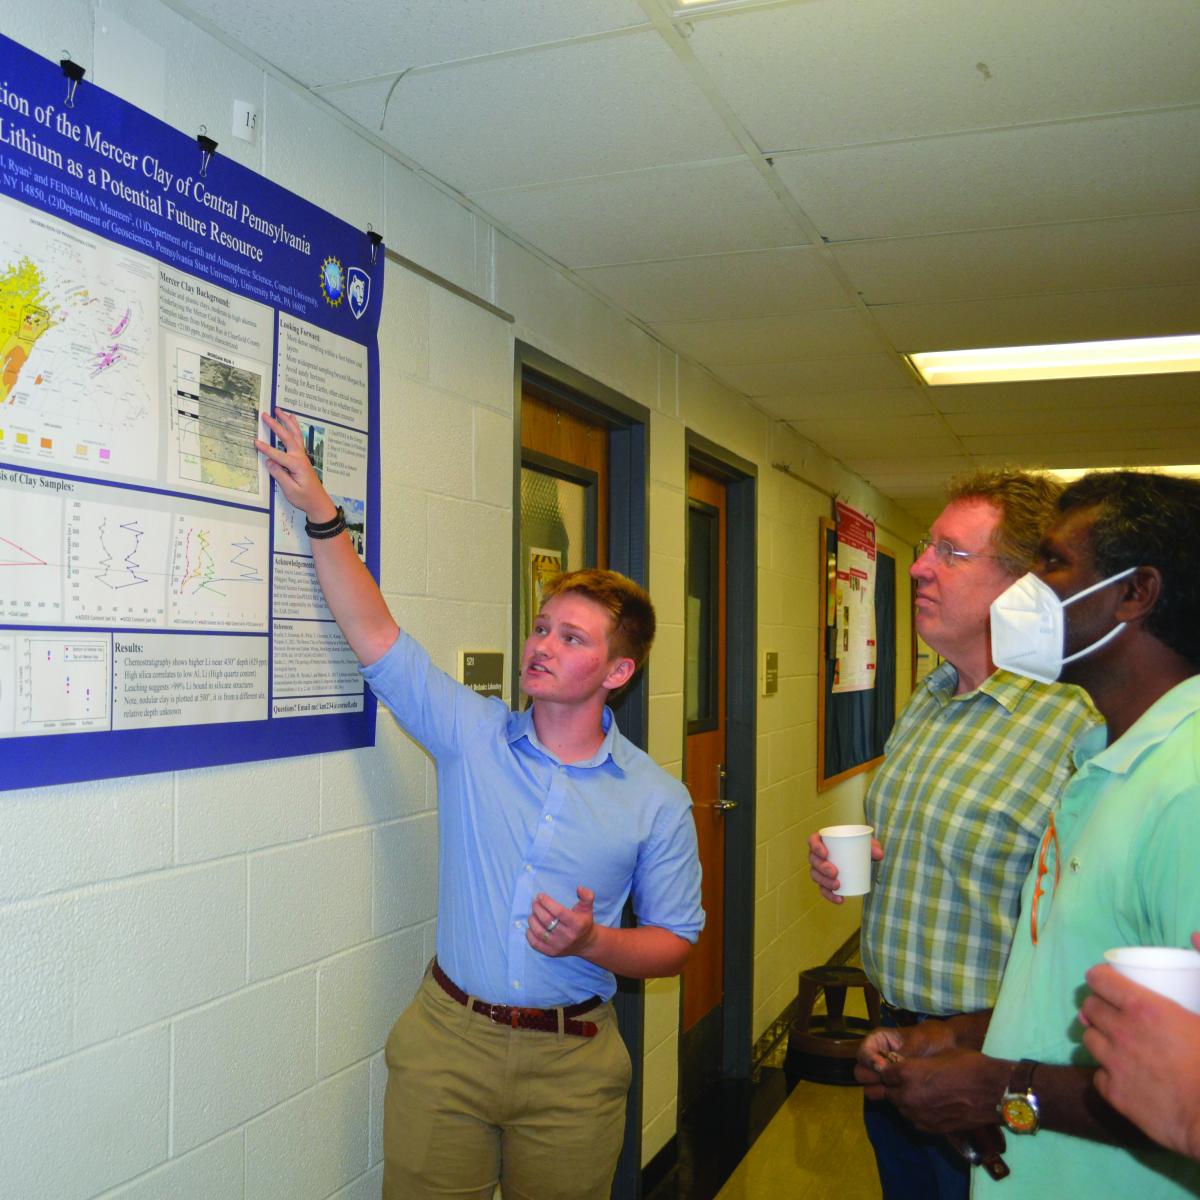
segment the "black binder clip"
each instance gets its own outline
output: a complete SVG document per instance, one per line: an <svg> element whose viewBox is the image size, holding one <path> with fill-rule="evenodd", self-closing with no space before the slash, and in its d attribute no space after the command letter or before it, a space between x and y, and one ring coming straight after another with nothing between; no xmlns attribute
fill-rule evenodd
<svg viewBox="0 0 1200 1200"><path fill-rule="evenodd" d="M206 126L201 124L196 140L201 152L201 161L199 173L201 178L205 177L211 160L217 149L218 143L212 138L207 136Z"/></svg>
<svg viewBox="0 0 1200 1200"><path fill-rule="evenodd" d="M373 266L376 263L379 249L383 242L383 236L368 224L367 233L370 243L370 261Z"/></svg>
<svg viewBox="0 0 1200 1200"><path fill-rule="evenodd" d="M67 87L64 106L68 108L73 108L75 104L75 97L77 86L86 73L84 68L70 59L69 52L64 50L60 65L63 74L67 81Z"/></svg>

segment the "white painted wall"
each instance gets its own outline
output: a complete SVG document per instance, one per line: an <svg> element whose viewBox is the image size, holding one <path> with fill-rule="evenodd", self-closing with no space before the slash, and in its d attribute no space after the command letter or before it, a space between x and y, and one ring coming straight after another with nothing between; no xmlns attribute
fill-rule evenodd
<svg viewBox="0 0 1200 1200"><path fill-rule="evenodd" d="M436 794L427 757L381 713L377 746L370 751L0 794L0 1177L3 1193L26 1200L266 1200L362 1200L379 1194L383 1041L432 952L436 903ZM515 327L413 273L389 265L382 331L383 589L399 619L452 671L460 646L509 646L514 335L651 408L651 585L662 625L650 670L651 752L672 774L681 774L686 427L758 465L760 648L780 650L780 695L759 701L758 836L754 1033L759 1034L794 996L797 969L825 960L857 926L856 905L824 906L808 881L804 843L810 829L857 813L864 780L815 794L816 521L835 489L910 542L921 532L868 486L786 431L428 182L414 175L312 100L150 0L48 0L5 8L3 32L53 60L66 47L93 80L190 133L203 123L216 135L239 97L259 104L261 140L255 148L222 136L220 150L356 224L383 230L389 247L516 315ZM658 1151L675 1131L679 990L674 980L648 986L644 1159ZM900 558L898 611L907 611L906 558ZM812 487L771 469L786 460ZM909 648L901 636L901 692Z"/></svg>

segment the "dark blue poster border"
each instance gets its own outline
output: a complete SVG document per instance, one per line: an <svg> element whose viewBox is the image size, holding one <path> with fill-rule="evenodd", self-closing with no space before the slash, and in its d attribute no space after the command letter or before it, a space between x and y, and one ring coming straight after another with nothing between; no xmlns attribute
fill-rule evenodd
<svg viewBox="0 0 1200 1200"><path fill-rule="evenodd" d="M253 450L258 410L279 406L297 413L327 487L345 503L356 545L374 577L379 575L378 330L384 283L384 250L362 231L216 152L206 163L196 140L84 80L70 105L61 68L0 34L0 791L373 746L376 707L316 590L302 520L277 494Z"/></svg>

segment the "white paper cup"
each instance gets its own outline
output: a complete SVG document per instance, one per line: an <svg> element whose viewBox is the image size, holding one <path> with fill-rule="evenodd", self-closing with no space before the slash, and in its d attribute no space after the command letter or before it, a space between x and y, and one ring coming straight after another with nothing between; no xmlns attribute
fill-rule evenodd
<svg viewBox="0 0 1200 1200"><path fill-rule="evenodd" d="M1134 981L1172 1000L1193 1012L1200 1014L1200 952L1189 948L1151 947L1121 947L1106 951L1104 957L1118 972Z"/></svg>
<svg viewBox="0 0 1200 1200"><path fill-rule="evenodd" d="M871 840L874 827L861 825L839 825L822 828L819 832L828 852L828 858L837 868L839 879L838 895L847 896L863 895L871 891Z"/></svg>

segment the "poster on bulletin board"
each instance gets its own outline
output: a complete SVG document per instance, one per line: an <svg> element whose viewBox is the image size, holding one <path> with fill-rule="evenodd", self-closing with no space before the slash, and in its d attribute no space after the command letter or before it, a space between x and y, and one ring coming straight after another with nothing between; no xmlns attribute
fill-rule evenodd
<svg viewBox="0 0 1200 1200"><path fill-rule="evenodd" d="M837 556L835 589L836 663L832 689L834 693L869 690L875 687L877 642L875 609L876 525L869 517L839 500L836 504L837 524Z"/></svg>
<svg viewBox="0 0 1200 1200"><path fill-rule="evenodd" d="M277 406L298 415L317 472L345 510L355 548L378 576L378 330L385 266L379 241L92 84L80 82L72 98L64 69L0 35L0 757L0 788L16 788L366 746L374 741L374 702L317 586L303 517L279 496L253 446L261 412Z"/></svg>

